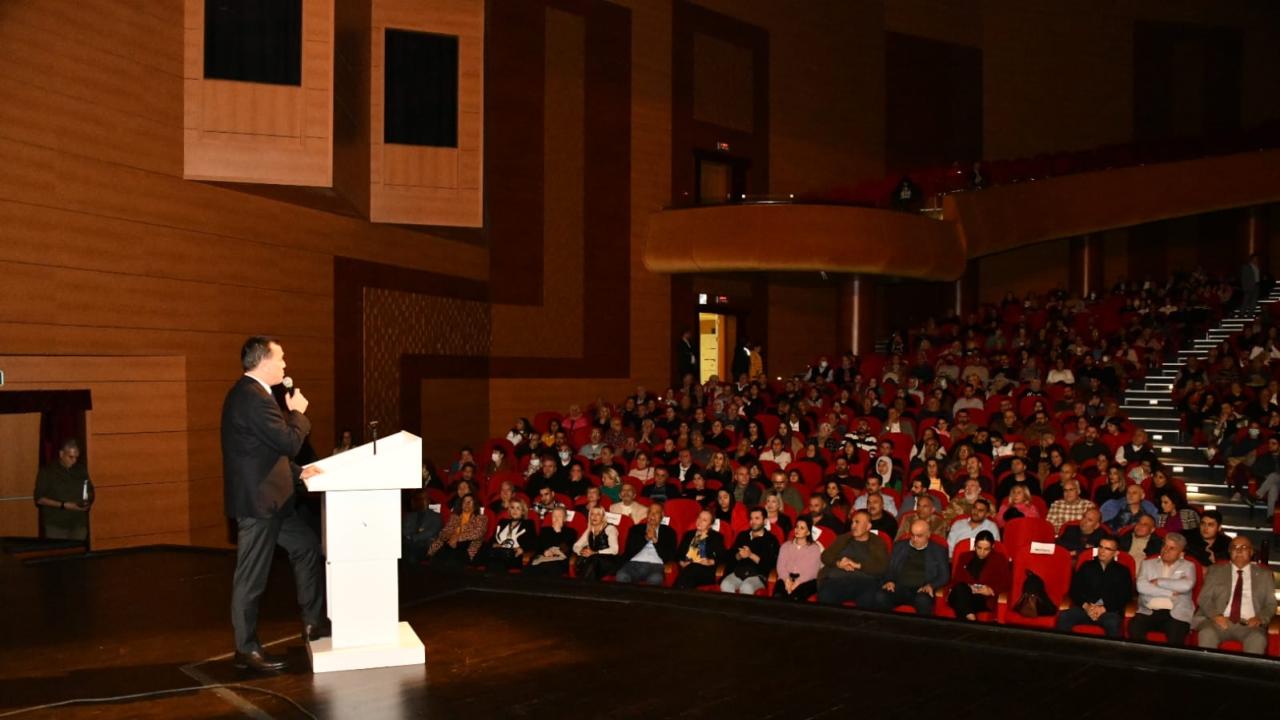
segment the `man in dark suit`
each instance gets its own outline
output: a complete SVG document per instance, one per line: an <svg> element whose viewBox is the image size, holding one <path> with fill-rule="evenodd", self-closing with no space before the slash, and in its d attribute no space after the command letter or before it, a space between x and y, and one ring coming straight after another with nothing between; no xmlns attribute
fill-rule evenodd
<svg viewBox="0 0 1280 720"><path fill-rule="evenodd" d="M233 581L232 614L236 647L234 663L237 668L268 672L285 669L285 661L266 655L256 635L259 600L265 589L276 544L289 553L305 624L304 637L310 641L329 634L324 624L321 552L317 535L294 512L294 484L318 472L314 467L303 470L293 462L311 428L305 414L309 403L299 390L286 396L287 414L279 408L270 389L283 381L285 364L282 346L272 338L253 336L245 342L240 353L244 374L228 392L222 409L221 430L225 513L237 523L237 563Z"/></svg>
<svg viewBox="0 0 1280 720"><path fill-rule="evenodd" d="M694 335L691 330L685 328L676 344L677 370L675 381L675 387L681 387L686 375L692 375L694 383L698 382L699 377L698 366L698 350L695 344Z"/></svg>
<svg viewBox="0 0 1280 720"><path fill-rule="evenodd" d="M1258 257L1255 253L1254 255L1250 255L1246 263L1241 266L1240 279L1242 292L1241 311L1251 312L1257 304L1261 279L1261 274Z"/></svg>

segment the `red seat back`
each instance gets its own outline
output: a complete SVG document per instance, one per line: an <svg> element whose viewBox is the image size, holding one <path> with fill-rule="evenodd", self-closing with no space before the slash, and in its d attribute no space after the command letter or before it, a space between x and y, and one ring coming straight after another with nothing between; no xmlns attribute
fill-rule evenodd
<svg viewBox="0 0 1280 720"><path fill-rule="evenodd" d="M1003 530L1003 543L1015 554L1029 547L1032 542L1054 543L1056 536L1052 524L1042 518L1016 518L1007 522Z"/></svg>

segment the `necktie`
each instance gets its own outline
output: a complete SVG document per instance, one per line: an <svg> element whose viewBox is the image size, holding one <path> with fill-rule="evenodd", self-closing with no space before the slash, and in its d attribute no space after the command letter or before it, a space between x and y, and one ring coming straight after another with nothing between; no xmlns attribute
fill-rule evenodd
<svg viewBox="0 0 1280 720"><path fill-rule="evenodd" d="M1232 623L1239 623L1241 619L1241 612L1243 585L1243 569L1237 569L1237 579L1233 593L1230 606L1230 614L1229 618Z"/></svg>

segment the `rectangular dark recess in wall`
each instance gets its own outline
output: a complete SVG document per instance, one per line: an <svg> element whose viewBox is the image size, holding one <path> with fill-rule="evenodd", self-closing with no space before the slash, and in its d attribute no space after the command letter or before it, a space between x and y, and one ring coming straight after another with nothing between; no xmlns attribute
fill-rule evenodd
<svg viewBox="0 0 1280 720"><path fill-rule="evenodd" d="M284 85L301 86L302 38L302 0L206 0L204 23L204 78Z"/></svg>
<svg viewBox="0 0 1280 720"><path fill-rule="evenodd" d="M439 147L457 147L458 79L458 36L390 29L385 30L384 97L384 143Z"/></svg>

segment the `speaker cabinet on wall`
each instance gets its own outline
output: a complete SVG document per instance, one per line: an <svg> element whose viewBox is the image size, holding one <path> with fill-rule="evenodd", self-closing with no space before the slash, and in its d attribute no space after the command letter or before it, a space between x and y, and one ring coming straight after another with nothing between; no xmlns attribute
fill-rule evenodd
<svg viewBox="0 0 1280 720"><path fill-rule="evenodd" d="M332 186L334 0L185 0L184 99L184 177L189 179L320 187Z"/></svg>
<svg viewBox="0 0 1280 720"><path fill-rule="evenodd" d="M376 222L477 227L482 225L484 1L480 0L448 0L426 3L409 0L373 0L371 19L369 157L369 219Z"/></svg>

